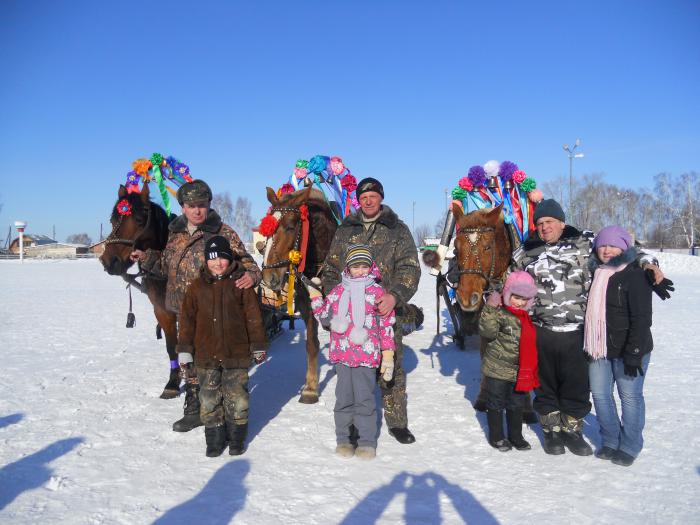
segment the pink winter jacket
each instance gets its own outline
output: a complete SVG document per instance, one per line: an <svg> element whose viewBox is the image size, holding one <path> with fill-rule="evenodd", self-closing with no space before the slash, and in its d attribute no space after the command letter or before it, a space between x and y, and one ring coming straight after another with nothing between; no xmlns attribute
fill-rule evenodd
<svg viewBox="0 0 700 525"><path fill-rule="evenodd" d="M367 287L365 293L365 322L364 326L367 331L367 340L361 345L353 343L350 338L350 333L354 326L352 318L352 304L347 312L351 319L348 328L343 333L331 331L330 340L330 360L334 363L341 363L351 367L363 366L373 368L379 368L381 361L381 350L395 350L393 326L395 322L395 314L393 310L387 317L381 317L376 310L375 302L385 294L384 289L376 283ZM345 286L341 283L334 287L324 300L319 297L314 299L312 303L313 312L316 317L325 326L338 312L339 302ZM373 265L371 273L379 280L379 270Z"/></svg>

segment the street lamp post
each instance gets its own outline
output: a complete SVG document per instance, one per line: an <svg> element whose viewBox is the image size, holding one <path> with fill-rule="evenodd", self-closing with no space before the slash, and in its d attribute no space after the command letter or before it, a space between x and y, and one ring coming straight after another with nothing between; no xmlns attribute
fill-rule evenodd
<svg viewBox="0 0 700 525"><path fill-rule="evenodd" d="M583 158L585 154L581 153L575 153L576 148L580 145L581 141L578 137L574 145L571 149L568 144L564 144L563 148L567 153L569 160L570 167L569 174L569 214L571 219L573 219L574 212L573 191L573 160L576 158Z"/></svg>

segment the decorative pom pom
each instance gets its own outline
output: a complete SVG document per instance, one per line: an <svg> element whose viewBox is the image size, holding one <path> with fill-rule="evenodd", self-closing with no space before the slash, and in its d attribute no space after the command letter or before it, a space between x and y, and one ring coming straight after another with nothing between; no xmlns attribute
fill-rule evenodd
<svg viewBox="0 0 700 525"><path fill-rule="evenodd" d="M543 200L543 196L542 191L538 189L535 189L528 193L528 197L531 202L536 203L541 202L539 201Z"/></svg>
<svg viewBox="0 0 700 525"><path fill-rule="evenodd" d="M458 200L462 200L466 198L467 196L467 191L458 186L453 189L451 194L453 199Z"/></svg>
<svg viewBox="0 0 700 525"><path fill-rule="evenodd" d="M489 160L491 161L486 162L483 167L487 175L490 176L497 175L499 170L500 163L498 161L494 160Z"/></svg>
<svg viewBox="0 0 700 525"><path fill-rule="evenodd" d="M116 206L117 213L123 216L127 216L131 215L132 211L132 207L130 203L125 199L121 199Z"/></svg>
<svg viewBox="0 0 700 525"><path fill-rule="evenodd" d="M505 182L505 181L512 180L514 172L518 171L518 166L514 163L510 161L505 161L499 166L498 174L501 180Z"/></svg>
<svg viewBox="0 0 700 525"><path fill-rule="evenodd" d="M459 180L458 184L460 188L468 192L472 191L474 189L473 185L471 181L468 177L463 177Z"/></svg>
<svg viewBox="0 0 700 525"><path fill-rule="evenodd" d="M307 166L308 172L315 173L320 173L325 170L326 170L329 158L320 155L316 155L310 159Z"/></svg>
<svg viewBox="0 0 700 525"><path fill-rule="evenodd" d="M439 261L439 257L436 251L432 250L427 250L423 252L422 257L423 263L427 266L433 268L437 268Z"/></svg>
<svg viewBox="0 0 700 525"><path fill-rule="evenodd" d="M278 220L272 215L266 215L261 221L259 226L259 230L260 234L266 237L271 237L275 232L278 226Z"/></svg>
<svg viewBox="0 0 700 525"><path fill-rule="evenodd" d="M349 193L355 191L357 187L357 182L355 177L350 174L346 174L341 180L341 186Z"/></svg>
<svg viewBox="0 0 700 525"><path fill-rule="evenodd" d="M356 196L353 195L351 199L351 204L355 209L359 209L360 207L359 201L357 200Z"/></svg>
<svg viewBox="0 0 700 525"><path fill-rule="evenodd" d="M521 189L527 193L532 192L536 187L536 181L532 178L528 178L530 177L524 179L520 184Z"/></svg>
<svg viewBox="0 0 700 525"><path fill-rule="evenodd" d="M368 339L368 335L367 331L364 327L358 326L354 326L350 333L349 337L350 341L356 345L362 346Z"/></svg>
<svg viewBox="0 0 700 525"><path fill-rule="evenodd" d="M300 159L301 160L297 160L295 167L298 168L307 168L308 166L308 162L309 161Z"/></svg>
<svg viewBox="0 0 700 525"><path fill-rule="evenodd" d="M468 172L468 177L471 182L472 186L477 188L485 185L487 180L486 175L484 168L478 165L475 165L470 168Z"/></svg>
<svg viewBox="0 0 700 525"><path fill-rule="evenodd" d="M521 170L518 170L513 173L512 178L512 179L515 183L520 184L525 180L527 176L525 172Z"/></svg>
<svg viewBox="0 0 700 525"><path fill-rule="evenodd" d="M337 333L341 334L345 334L348 328L350 323L349 318L345 317L345 318L334 317L331 321L330 325L331 331Z"/></svg>
<svg viewBox="0 0 700 525"><path fill-rule="evenodd" d="M300 263L301 259L301 253L297 250L291 250L288 255L288 256L290 263L297 265Z"/></svg>
<svg viewBox="0 0 700 525"><path fill-rule="evenodd" d="M293 193L295 190L293 185L289 183L284 183L281 187L279 191L279 196L290 193Z"/></svg>
<svg viewBox="0 0 700 525"><path fill-rule="evenodd" d="M305 167L296 167L294 170L294 175L296 179L300 181L306 178L308 173L307 168Z"/></svg>
<svg viewBox="0 0 700 525"><path fill-rule="evenodd" d="M151 161L147 159L138 159L132 163L133 172L134 171L143 177L147 174L152 165Z"/></svg>
<svg viewBox="0 0 700 525"><path fill-rule="evenodd" d="M153 153L150 159L151 162L153 166L160 167L162 164L164 159L162 155L159 153Z"/></svg>

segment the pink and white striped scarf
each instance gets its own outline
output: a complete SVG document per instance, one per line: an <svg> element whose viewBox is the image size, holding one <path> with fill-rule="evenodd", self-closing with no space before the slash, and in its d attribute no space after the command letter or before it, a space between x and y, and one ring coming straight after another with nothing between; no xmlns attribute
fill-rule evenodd
<svg viewBox="0 0 700 525"><path fill-rule="evenodd" d="M584 327L584 351L595 359L601 359L607 357L606 300L606 296L609 279L616 273L624 269L627 265L626 263L615 267L604 265L599 266L595 272L593 281L589 290Z"/></svg>

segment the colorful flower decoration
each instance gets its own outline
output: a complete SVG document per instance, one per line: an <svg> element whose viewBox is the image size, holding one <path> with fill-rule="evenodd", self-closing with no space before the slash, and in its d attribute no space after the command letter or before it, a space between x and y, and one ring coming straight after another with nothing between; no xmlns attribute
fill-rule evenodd
<svg viewBox="0 0 700 525"><path fill-rule="evenodd" d="M278 192L278 197L280 197L285 194L292 193L295 191L294 187L292 184L288 183L284 183L280 188Z"/></svg>
<svg viewBox="0 0 700 525"><path fill-rule="evenodd" d="M116 206L116 210L119 215L126 216L130 216L132 212L132 207L130 203L126 199L122 199L122 200L118 202Z"/></svg>
<svg viewBox="0 0 700 525"><path fill-rule="evenodd" d="M516 170L512 175L512 179L514 183L520 184L525 180L527 176L525 172L521 170Z"/></svg>
<svg viewBox="0 0 700 525"><path fill-rule="evenodd" d="M291 250L288 255L289 260L291 264L298 265L301 261L301 253L297 250Z"/></svg>
<svg viewBox="0 0 700 525"><path fill-rule="evenodd" d="M330 158L330 169L333 175L337 175L341 174L345 169L344 162L343 164L342 158L338 157L339 156L335 156Z"/></svg>
<svg viewBox="0 0 700 525"><path fill-rule="evenodd" d="M477 188L485 186L487 180L486 173L483 167L479 165L475 165L470 168L467 175L473 187Z"/></svg>
<svg viewBox="0 0 700 525"><path fill-rule="evenodd" d="M464 189L458 186L452 190L451 194L453 199L461 201L462 200L466 198L468 192Z"/></svg>
<svg viewBox="0 0 700 525"><path fill-rule="evenodd" d="M162 155L159 153L153 153L150 159L152 166L159 167L162 165L164 159Z"/></svg>
<svg viewBox="0 0 700 525"><path fill-rule="evenodd" d="M533 191L536 187L536 182L533 178L527 177L520 183L520 187L524 192L528 193Z"/></svg>
<svg viewBox="0 0 700 525"><path fill-rule="evenodd" d="M152 164L150 160L146 159L138 159L132 163L132 167L135 172L144 178L148 175L148 171L152 168Z"/></svg>
<svg viewBox="0 0 700 525"><path fill-rule="evenodd" d="M326 169L328 162L327 163L328 158L321 155L317 155L312 157L309 162L307 168L309 173L320 173Z"/></svg>
<svg viewBox="0 0 700 525"><path fill-rule="evenodd" d="M500 164L498 174L500 179L505 182L513 179L513 174L518 170L518 166L514 163L509 161L505 161Z"/></svg>
<svg viewBox="0 0 700 525"><path fill-rule="evenodd" d="M356 196L354 194L351 198L351 204L355 209L359 209L360 207L359 201L358 201Z"/></svg>
<svg viewBox="0 0 700 525"><path fill-rule="evenodd" d="M538 203L543 199L543 195L541 190L537 189L533 189L527 194L530 201L534 203Z"/></svg>
<svg viewBox="0 0 700 525"><path fill-rule="evenodd" d="M471 191L475 188L474 187L470 179L466 176L464 177L463 177L459 180L458 185L461 189L466 190L467 192Z"/></svg>
<svg viewBox="0 0 700 525"><path fill-rule="evenodd" d="M308 166L308 161L297 161L296 167L294 169L294 175L296 179L300 181L306 178L308 173L307 164Z"/></svg>
<svg viewBox="0 0 700 525"><path fill-rule="evenodd" d="M262 220L258 228L261 235L265 237L271 237L275 232L278 226L279 222L275 216L267 214Z"/></svg>
<svg viewBox="0 0 700 525"><path fill-rule="evenodd" d="M357 181L355 177L351 174L346 174L341 180L341 187L345 189L349 193L355 191L357 187Z"/></svg>

